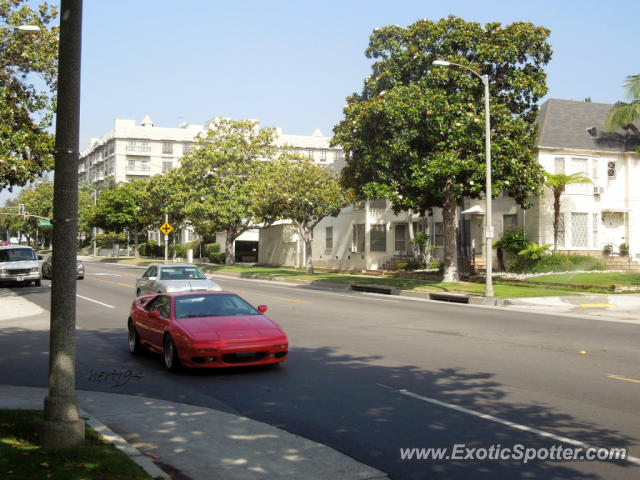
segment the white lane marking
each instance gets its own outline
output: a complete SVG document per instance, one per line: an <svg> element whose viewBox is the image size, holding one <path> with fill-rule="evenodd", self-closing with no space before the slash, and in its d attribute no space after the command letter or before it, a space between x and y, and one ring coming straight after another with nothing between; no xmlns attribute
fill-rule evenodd
<svg viewBox="0 0 640 480"><path fill-rule="evenodd" d="M115 308L117 307L110 305L109 305L87 297L82 296L78 294L76 296L79 298L92 302L96 303L103 306L114 309Z"/></svg>
<svg viewBox="0 0 640 480"><path fill-rule="evenodd" d="M95 273L87 272L88 275L101 276L114 276L118 277L122 276L120 274L110 273L105 273L101 272L99 273Z"/></svg>
<svg viewBox="0 0 640 480"><path fill-rule="evenodd" d="M463 413L501 424L505 426L534 434L540 436L587 449L592 448L597 448L592 445L573 439L530 427L476 411L417 394L402 389L396 391L401 394L407 396L426 402ZM640 458L627 456L626 460L635 464L640 465Z"/></svg>

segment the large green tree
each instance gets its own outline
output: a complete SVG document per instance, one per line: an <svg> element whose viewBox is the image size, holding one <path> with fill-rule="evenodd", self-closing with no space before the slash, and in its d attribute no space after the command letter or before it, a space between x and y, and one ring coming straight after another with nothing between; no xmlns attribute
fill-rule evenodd
<svg viewBox="0 0 640 480"><path fill-rule="evenodd" d="M313 274L312 252L313 228L328 215L337 216L344 207L348 205L350 198L334 172L304 157L292 155L285 155L265 165L260 180L257 198L260 204L258 208L259 216L268 223L280 219L288 219L292 220L305 244L305 267L308 274Z"/></svg>
<svg viewBox="0 0 640 480"><path fill-rule="evenodd" d="M396 210L411 209L423 213L442 206L445 238L445 281L457 281L457 206L465 197L481 198L484 192L486 161L484 146L484 85L477 76L460 67L433 67L433 61L440 59L458 63L488 77L490 84L493 194L503 191L525 206L530 195L541 191L543 172L535 158L537 101L547 92L544 68L551 56L547 29L523 22L504 27L498 23L480 24L451 16L439 21L421 20L405 28L390 26L375 30L365 54L375 61L361 91L349 97L344 112L345 117L334 129L334 143L342 146L347 154L347 165L342 174L343 182L363 198L388 197Z"/></svg>
<svg viewBox="0 0 640 480"><path fill-rule="evenodd" d="M139 256L139 234L146 232L151 221L149 217L149 180L136 180L119 184L115 188L102 191L95 206L91 224L109 232L122 233L126 230L134 237L135 257Z"/></svg>
<svg viewBox="0 0 640 480"><path fill-rule="evenodd" d="M605 121L605 129L608 133L612 133L621 128L626 130L628 140L631 136L635 137L636 151L640 154L640 133L637 126L633 123L640 121L640 74L628 76L624 85L627 92L627 96L628 102L618 102L611 108Z"/></svg>
<svg viewBox="0 0 640 480"><path fill-rule="evenodd" d="M256 122L247 120L239 121L227 119L219 119L211 127L205 135L200 137L189 154L181 160L181 166L178 173L183 182L190 187L190 198L184 209L185 216L194 224L199 234L206 236L222 231L226 232L225 264L235 264L234 251L234 242L243 233L256 224L258 220L256 209L257 202L256 189L261 169L265 161L274 157L278 153L274 143L274 128L259 128Z"/></svg>
<svg viewBox="0 0 640 480"><path fill-rule="evenodd" d="M56 20L58 8L44 3L35 9L30 8L31 2L24 0L0 0L0 23L4 28L0 29L0 121L0 189L22 186L35 179L44 172L53 168L53 137L49 132L53 117L57 69L58 27L52 25ZM40 31L24 31L13 27L31 25L40 27Z"/></svg>

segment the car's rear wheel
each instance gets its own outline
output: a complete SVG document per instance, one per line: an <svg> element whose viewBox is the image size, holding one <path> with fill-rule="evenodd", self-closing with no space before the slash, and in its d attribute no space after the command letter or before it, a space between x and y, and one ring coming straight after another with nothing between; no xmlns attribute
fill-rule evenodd
<svg viewBox="0 0 640 480"><path fill-rule="evenodd" d="M164 342L164 358L165 366L169 372L174 372L179 371L181 367L180 361L178 357L178 353L174 342L170 335L166 335Z"/></svg>
<svg viewBox="0 0 640 480"><path fill-rule="evenodd" d="M133 321L129 320L128 325L128 342L130 353L134 355L141 353L142 347L140 343L138 334Z"/></svg>

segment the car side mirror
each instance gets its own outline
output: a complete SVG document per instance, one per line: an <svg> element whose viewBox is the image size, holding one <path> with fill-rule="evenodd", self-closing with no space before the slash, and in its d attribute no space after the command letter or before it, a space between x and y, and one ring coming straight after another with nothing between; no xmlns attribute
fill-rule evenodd
<svg viewBox="0 0 640 480"><path fill-rule="evenodd" d="M259 305L257 308L257 309L260 314L264 314L267 310L268 307L265 305Z"/></svg>
<svg viewBox="0 0 640 480"><path fill-rule="evenodd" d="M152 311L148 314L151 318L156 319L157 319L161 316L161 312L159 311Z"/></svg>

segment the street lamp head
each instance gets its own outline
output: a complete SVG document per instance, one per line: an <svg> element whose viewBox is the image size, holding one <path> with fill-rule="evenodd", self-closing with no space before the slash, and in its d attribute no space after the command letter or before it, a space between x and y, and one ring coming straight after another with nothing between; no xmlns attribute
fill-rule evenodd
<svg viewBox="0 0 640 480"><path fill-rule="evenodd" d="M36 25L22 25L15 28L19 29L17 30L24 31L40 31L40 27Z"/></svg>
<svg viewBox="0 0 640 480"><path fill-rule="evenodd" d="M440 66L449 66L452 64L448 61L442 60L436 60L432 62L433 65Z"/></svg>

